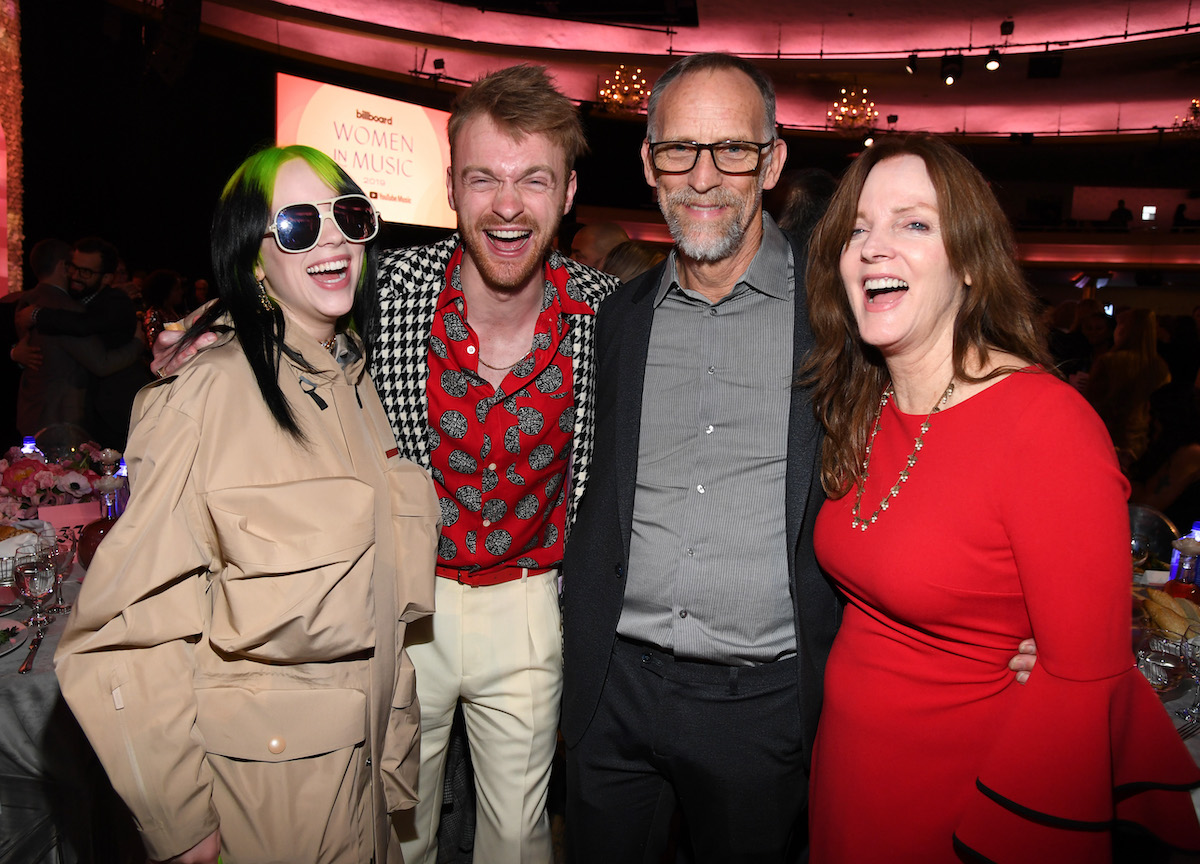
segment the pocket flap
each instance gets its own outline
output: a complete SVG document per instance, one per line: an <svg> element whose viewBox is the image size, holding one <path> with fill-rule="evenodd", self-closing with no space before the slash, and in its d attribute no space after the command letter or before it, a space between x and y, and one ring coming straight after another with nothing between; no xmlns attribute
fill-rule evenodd
<svg viewBox="0 0 1200 864"><path fill-rule="evenodd" d="M326 753L352 746L365 740L367 710L365 693L353 689L252 691L243 688L219 687L197 690L197 727L204 738L208 752L232 758L266 762L279 762Z"/></svg>

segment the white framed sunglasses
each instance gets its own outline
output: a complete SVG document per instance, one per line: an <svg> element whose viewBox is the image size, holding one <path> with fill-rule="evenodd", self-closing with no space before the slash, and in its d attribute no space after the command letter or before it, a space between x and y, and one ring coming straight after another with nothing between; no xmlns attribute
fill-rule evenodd
<svg viewBox="0 0 1200 864"><path fill-rule="evenodd" d="M331 219L344 237L350 242L363 243L378 235L379 221L374 207L365 195L355 193L315 202L300 202L281 207L276 213L264 236L272 235L281 250L292 253L305 252L315 247L318 243L324 219ZM321 211L320 206L331 205L329 211Z"/></svg>

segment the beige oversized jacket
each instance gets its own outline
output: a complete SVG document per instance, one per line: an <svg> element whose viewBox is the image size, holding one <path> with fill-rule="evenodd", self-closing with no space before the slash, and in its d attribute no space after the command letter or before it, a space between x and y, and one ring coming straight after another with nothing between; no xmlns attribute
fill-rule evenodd
<svg viewBox="0 0 1200 864"><path fill-rule="evenodd" d="M412 806L415 796L418 715L413 669L401 647L406 623L432 612L439 506L426 471L397 456L392 432L361 358L342 371L325 350L306 339L291 341L320 373L305 372L284 357L278 379L308 439L307 448L279 429L265 407L237 341L229 337L171 377L140 392L128 452L132 496L128 508L98 550L55 658L63 693L136 820L152 859L179 854L220 826L225 863L398 860L386 813Z"/></svg>

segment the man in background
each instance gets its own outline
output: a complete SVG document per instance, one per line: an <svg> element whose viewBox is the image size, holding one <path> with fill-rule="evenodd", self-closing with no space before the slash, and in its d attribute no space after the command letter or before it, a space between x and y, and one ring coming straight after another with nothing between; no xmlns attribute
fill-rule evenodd
<svg viewBox="0 0 1200 864"><path fill-rule="evenodd" d="M137 317L120 313L129 299L109 286L118 256L114 247L100 238L88 237L71 246L61 260L57 258L65 244L35 249L42 269L33 264L40 283L18 300L17 331L31 334L31 344L42 352L42 365L23 371L17 402L17 424L22 435L32 435L51 424L68 423L81 426L105 446L123 446L125 434L113 435L89 411L89 403L111 401L100 382L127 369L141 357L144 347L135 337ZM124 426L128 426L128 405L124 412Z"/></svg>
<svg viewBox="0 0 1200 864"><path fill-rule="evenodd" d="M625 230L615 222L602 222L585 225L576 232L571 242L570 258L594 268L601 269L609 252L618 245L630 239Z"/></svg>

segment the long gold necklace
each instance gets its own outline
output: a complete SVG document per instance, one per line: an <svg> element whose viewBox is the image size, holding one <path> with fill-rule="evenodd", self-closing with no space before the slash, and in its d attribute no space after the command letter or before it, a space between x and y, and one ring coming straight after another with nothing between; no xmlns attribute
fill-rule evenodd
<svg viewBox="0 0 1200 864"><path fill-rule="evenodd" d="M868 470L875 438L880 429L882 413L889 399L894 393L893 385L889 384L881 397L872 433L868 442L863 463L863 472L860 480L852 513L852 527L865 531L869 525L874 524L882 512L888 509L890 500L899 494L900 488L908 479L911 470L916 464L919 451L923 448L923 439L930 426L931 417L940 411L953 395L955 385L952 377L942 396L933 407L921 425L919 433L915 440L913 451L907 458L906 466L900 471L898 479L881 501L874 513L866 520L860 518L860 506L866 482L869 476Z"/></svg>

